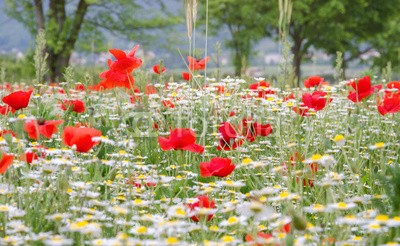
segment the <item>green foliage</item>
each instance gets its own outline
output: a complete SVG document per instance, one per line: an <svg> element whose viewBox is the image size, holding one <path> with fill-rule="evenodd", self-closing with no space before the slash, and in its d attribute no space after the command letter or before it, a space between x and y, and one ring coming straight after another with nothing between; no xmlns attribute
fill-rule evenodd
<svg viewBox="0 0 400 246"><path fill-rule="evenodd" d="M246 1L236 0L210 0L208 5L209 15L209 25L211 33L216 33L223 27L227 27L231 36L225 45L233 50L233 61L236 75L240 75L245 69L252 51L253 44L270 33L268 27L273 20L273 16L269 14L273 10L271 1L264 1L250 0ZM200 11L200 17L203 23L205 20L204 11Z"/></svg>
<svg viewBox="0 0 400 246"><path fill-rule="evenodd" d="M4 71L3 78L2 82L11 82L28 81L34 77L35 73L34 66L32 66L33 57L33 53L29 51L25 58L21 59L17 59L13 57L5 56L0 57L0 63Z"/></svg>
<svg viewBox="0 0 400 246"><path fill-rule="evenodd" d="M387 169L387 176L380 176L380 181L381 179L384 188L391 202L391 204L393 211L396 215L400 215L400 166L398 165L394 165L396 166L392 166Z"/></svg>
<svg viewBox="0 0 400 246"><path fill-rule="evenodd" d="M6 11L7 15L23 24L30 32L32 36L36 36L39 29L44 29L46 33L47 52L49 53L49 78L51 81L58 80L62 75L63 68L68 66L70 57L73 50L77 48L81 51L91 52L102 51L106 48L106 35L117 35L126 37L130 39L135 39L139 37L147 37L146 30L160 28L165 28L173 24L180 23L178 17L167 11L162 1L158 0L144 3L137 1L111 0L91 0L67 1L63 0L55 1L36 1L26 0L16 1L6 0Z"/></svg>

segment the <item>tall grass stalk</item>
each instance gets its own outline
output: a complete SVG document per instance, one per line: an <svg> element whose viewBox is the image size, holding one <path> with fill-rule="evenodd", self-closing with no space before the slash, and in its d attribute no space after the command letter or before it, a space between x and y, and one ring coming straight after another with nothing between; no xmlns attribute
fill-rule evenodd
<svg viewBox="0 0 400 246"><path fill-rule="evenodd" d="M36 40L36 44L34 58L34 63L36 74L36 78L35 83L38 84L42 83L44 77L47 72L48 68L47 70L46 59L48 58L48 54L45 50L46 48L46 44L45 31L41 29L40 29L37 35Z"/></svg>

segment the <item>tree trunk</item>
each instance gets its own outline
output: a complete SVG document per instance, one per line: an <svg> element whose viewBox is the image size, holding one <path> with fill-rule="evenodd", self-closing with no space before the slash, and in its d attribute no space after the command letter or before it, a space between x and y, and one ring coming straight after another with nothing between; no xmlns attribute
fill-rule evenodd
<svg viewBox="0 0 400 246"><path fill-rule="evenodd" d="M297 87L300 87L301 75L301 70L302 54L301 56L300 52L296 52L298 53L294 53L294 57L293 64L295 72L296 79L297 83Z"/></svg>
<svg viewBox="0 0 400 246"><path fill-rule="evenodd" d="M300 37L300 31L295 29L291 35L294 43L291 49L294 56L293 61L293 65L295 70L295 74L297 82L297 87L300 87L301 73L301 65L304 54L304 52L302 49L304 39Z"/></svg>
<svg viewBox="0 0 400 246"><path fill-rule="evenodd" d="M237 49L235 49L234 60L233 60L235 72L235 76L241 76L242 68L242 57L239 50Z"/></svg>
<svg viewBox="0 0 400 246"><path fill-rule="evenodd" d="M49 55L47 60L48 72L47 78L48 82L59 82L62 78L64 68L69 65L70 58L75 45L86 14L89 6L86 0L79 0L75 13L72 17L66 15L66 0L50 0L49 3L47 17L48 15L48 23L55 24L56 22L57 28L52 27L48 30L46 30L46 39L50 40L46 49L46 51ZM38 29L46 27L45 21L43 13L42 0L35 0L34 3L37 27ZM68 29L67 23L67 19L71 19L71 25Z"/></svg>
<svg viewBox="0 0 400 246"><path fill-rule="evenodd" d="M48 82L52 83L55 82L59 82L63 80L63 74L65 67L69 66L69 61L71 56L71 52L65 52L57 54L52 53L50 50L48 60L48 67L49 69L47 78Z"/></svg>

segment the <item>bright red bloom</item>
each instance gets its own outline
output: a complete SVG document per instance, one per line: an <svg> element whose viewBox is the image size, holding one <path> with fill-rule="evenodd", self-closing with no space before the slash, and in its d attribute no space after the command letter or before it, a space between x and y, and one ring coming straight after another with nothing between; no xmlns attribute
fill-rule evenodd
<svg viewBox="0 0 400 246"><path fill-rule="evenodd" d="M64 120L48 120L41 119L37 120L30 120L26 122L25 121L24 129L27 133L30 139L36 140L39 138L39 134L42 135L47 138L51 138L53 134L57 132L57 125L61 124Z"/></svg>
<svg viewBox="0 0 400 246"><path fill-rule="evenodd" d="M161 149L165 151L174 149L175 150L185 150L198 153L203 153L204 151L204 147L199 145L195 143L196 141L196 135L194 131L190 129L186 128L176 128L170 132L170 134L169 138L164 138L160 136L158 137L158 141L161 148Z"/></svg>
<svg viewBox="0 0 400 246"><path fill-rule="evenodd" d="M237 139L238 135L232 125L228 122L223 122L219 128L218 130L220 134L221 132L222 137L221 137L219 145L217 147L218 150L233 150L242 145L243 141L242 139Z"/></svg>
<svg viewBox="0 0 400 246"><path fill-rule="evenodd" d="M30 164L35 160L39 159L39 156L35 153L31 151L26 151L25 154L22 154L21 159L27 163Z"/></svg>
<svg viewBox="0 0 400 246"><path fill-rule="evenodd" d="M304 79L304 84L306 88L316 87L320 85L320 84L324 82L324 78L323 78L319 76L312 76L308 77L305 81Z"/></svg>
<svg viewBox="0 0 400 246"><path fill-rule="evenodd" d="M8 134L11 134L12 137L16 137L16 134L11 130L0 130L0 137L3 137Z"/></svg>
<svg viewBox="0 0 400 246"><path fill-rule="evenodd" d="M41 146L39 146L32 149L30 149L28 150L20 156L20 159L30 164L35 160L39 159L39 155L41 158L45 158L46 154L44 150L45 150L45 148Z"/></svg>
<svg viewBox="0 0 400 246"><path fill-rule="evenodd" d="M157 94L157 89L152 85L151 84L147 84L145 90L146 95Z"/></svg>
<svg viewBox="0 0 400 246"><path fill-rule="evenodd" d="M98 142L93 140L94 137L98 137L102 136L102 135L101 131L92 128L86 127L75 127L69 126L64 129L62 136L63 142L66 145L71 147L75 145L78 152L88 152L92 147L98 143Z"/></svg>
<svg viewBox="0 0 400 246"><path fill-rule="evenodd" d="M396 89L400 91L400 81L391 81L393 82L389 82L387 85L387 88L392 89Z"/></svg>
<svg viewBox="0 0 400 246"><path fill-rule="evenodd" d="M272 133L272 126L271 128L270 124L260 124L256 122L252 122L251 119L252 118L244 118L242 121L242 125L244 132L243 134L246 136L247 140L249 140L251 142L255 141L255 138L260 135L261 136L267 136Z"/></svg>
<svg viewBox="0 0 400 246"><path fill-rule="evenodd" d="M252 235L248 234L245 237L245 241L249 243L253 243L251 245L257 246L270 245L271 243L271 239L273 239L273 237L271 234L260 232L258 232L256 236L256 239L254 239ZM277 245L279 245L278 243Z"/></svg>
<svg viewBox="0 0 400 246"><path fill-rule="evenodd" d="M81 113L85 111L85 106L83 102L84 101L78 100L64 100L61 106L61 107L64 111L68 109L70 109L75 112L77 113Z"/></svg>
<svg viewBox="0 0 400 246"><path fill-rule="evenodd" d="M174 104L171 100L167 99L164 99L162 102L163 106L167 108L174 108L175 105Z"/></svg>
<svg viewBox="0 0 400 246"><path fill-rule="evenodd" d="M190 56L188 56L189 66L188 64L189 70L193 71L200 70L204 70L208 61L209 61L210 57L208 56L202 59L198 60Z"/></svg>
<svg viewBox="0 0 400 246"><path fill-rule="evenodd" d="M251 90L257 90L261 88L265 88L270 87L270 83L265 81L259 81L259 82L251 84L249 87Z"/></svg>
<svg viewBox="0 0 400 246"><path fill-rule="evenodd" d="M210 162L201 162L200 165L200 173L202 177L208 177L212 176L221 177L225 177L232 173L235 168L235 166L229 158L224 158L214 157L216 158L212 158Z"/></svg>
<svg viewBox="0 0 400 246"><path fill-rule="evenodd" d="M112 62L109 64L110 70L114 71L115 72L119 72L125 74L129 74L133 72L133 70L141 66L142 62L142 60L136 57L135 56L135 52L139 49L140 45L136 45L127 55L124 51L117 49L112 49L108 51L116 58L116 61Z"/></svg>
<svg viewBox="0 0 400 246"><path fill-rule="evenodd" d="M153 66L153 69L154 73L159 74L161 74L165 72L166 70L166 69L163 65L162 70L159 64L157 64Z"/></svg>
<svg viewBox="0 0 400 246"><path fill-rule="evenodd" d="M349 85L355 90L348 93L348 99L354 102L359 102L365 98L366 98L373 94L375 90L379 90L383 87L380 85L371 86L370 76L365 76L357 81L353 81L348 84Z"/></svg>
<svg viewBox="0 0 400 246"><path fill-rule="evenodd" d="M391 90L385 90L385 96L390 97L400 97L400 81L392 81L387 84L387 88Z"/></svg>
<svg viewBox="0 0 400 246"><path fill-rule="evenodd" d="M186 81L189 81L191 78L192 77L190 73L188 72L182 72L182 79Z"/></svg>
<svg viewBox="0 0 400 246"><path fill-rule="evenodd" d="M258 97L260 98L264 98L269 94L274 94L275 92L273 90L269 89L270 85L270 83L265 81L259 81L261 82L254 83L249 86L250 90L259 92L258 93Z"/></svg>
<svg viewBox="0 0 400 246"><path fill-rule="evenodd" d="M224 94L225 92L225 87L222 85L216 85L215 87L217 90L216 91L221 94Z"/></svg>
<svg viewBox="0 0 400 246"><path fill-rule="evenodd" d="M302 101L305 106L316 111L322 110L326 105L328 103L332 101L332 97L328 102L326 98L327 93L322 91L316 91L311 94L309 93L304 93L302 97Z"/></svg>
<svg viewBox="0 0 400 246"><path fill-rule="evenodd" d="M192 213L194 210L204 208L211 209L215 208L215 203L214 201L209 199L208 196L204 195L200 196L197 196L198 201L194 203L188 204L187 205ZM195 215L190 218L197 223L201 218L200 216L198 217ZM213 216L213 214L209 214L207 217L208 222Z"/></svg>
<svg viewBox="0 0 400 246"><path fill-rule="evenodd" d="M295 98L295 96L293 92L291 94L283 98L283 101L287 101Z"/></svg>
<svg viewBox="0 0 400 246"><path fill-rule="evenodd" d="M117 87L121 87L125 88L130 89L134 86L134 79L131 74L133 70L141 66L142 60L136 57L135 58L135 53L139 46L140 45L136 45L127 55L123 50L112 49L108 51L117 59L114 61L108 60L109 70L103 72L99 75L103 80L98 84L88 88L94 90L111 89Z"/></svg>
<svg viewBox="0 0 400 246"><path fill-rule="evenodd" d="M4 115L8 115L6 114L10 113L14 114L16 110L13 108L7 105L8 106L0 106L0 114Z"/></svg>
<svg viewBox="0 0 400 246"><path fill-rule="evenodd" d="M1 155L0 166L0 174L4 174L12 163L14 159L14 157L13 155L9 155L3 152Z"/></svg>
<svg viewBox="0 0 400 246"><path fill-rule="evenodd" d="M393 114L400 111L400 93L399 95L395 94L394 96L385 95L382 102L378 101L378 107L377 105L378 112L382 115L389 114Z"/></svg>
<svg viewBox="0 0 400 246"><path fill-rule="evenodd" d="M75 90L81 91L85 91L85 86L82 84L78 84L75 86Z"/></svg>
<svg viewBox="0 0 400 246"><path fill-rule="evenodd" d="M11 107L15 110L19 110L20 109L25 108L28 106L31 95L33 91L31 90L27 91L17 91L10 94L4 97L3 97L2 101Z"/></svg>

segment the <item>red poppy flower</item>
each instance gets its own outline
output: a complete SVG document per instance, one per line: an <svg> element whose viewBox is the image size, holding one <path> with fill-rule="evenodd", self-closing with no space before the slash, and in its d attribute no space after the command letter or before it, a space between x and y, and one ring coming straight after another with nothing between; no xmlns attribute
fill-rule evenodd
<svg viewBox="0 0 400 246"><path fill-rule="evenodd" d="M10 113L14 114L16 110L13 108L7 105L8 106L0 106L0 114L4 115L8 115L6 114Z"/></svg>
<svg viewBox="0 0 400 246"><path fill-rule="evenodd" d="M311 94L309 93L304 93L302 97L302 101L305 106L316 111L319 111L323 109L326 105L328 103L332 101L332 99L331 97L329 101L324 97L328 94L326 92L320 91L316 91Z"/></svg>
<svg viewBox="0 0 400 246"><path fill-rule="evenodd" d="M283 101L287 101L295 98L295 97L294 93L292 93L287 96L283 98Z"/></svg>
<svg viewBox="0 0 400 246"><path fill-rule="evenodd" d="M208 177L212 176L221 177L225 177L232 173L235 168L235 166L229 158L222 158L214 157L216 158L212 158L210 162L201 162L200 165L200 173L202 177Z"/></svg>
<svg viewBox="0 0 400 246"><path fill-rule="evenodd" d="M157 94L157 89L152 85L151 84L147 84L145 90L146 95Z"/></svg>
<svg viewBox="0 0 400 246"><path fill-rule="evenodd" d="M47 138L51 138L53 134L57 132L57 125L61 124L64 121L60 120L48 120L40 119L38 120L30 120L25 123L24 128L28 135L30 139L36 140L39 138L39 134L42 135Z"/></svg>
<svg viewBox="0 0 400 246"><path fill-rule="evenodd" d="M249 243L251 243L251 245L257 246L270 245L274 245L272 244L273 240L273 236L271 234L260 232L258 232L256 236L256 239L254 239L252 235L248 234L245 237L245 241ZM277 245L279 245L278 243Z"/></svg>
<svg viewBox="0 0 400 246"><path fill-rule="evenodd" d="M255 121L254 127L256 131L257 135L263 136L263 137L267 136L273 132L272 128L270 124L260 124L256 122Z"/></svg>
<svg viewBox="0 0 400 246"><path fill-rule="evenodd" d="M25 108L28 106L31 95L33 91L31 90L27 91L17 91L10 94L4 97L3 97L2 101L11 107L15 110L19 110L20 109Z"/></svg>
<svg viewBox="0 0 400 246"><path fill-rule="evenodd" d="M392 81L387 84L387 88L391 90L385 90L385 96L396 97L400 97L400 81Z"/></svg>
<svg viewBox="0 0 400 246"><path fill-rule="evenodd" d="M46 154L44 150L45 150L45 148L41 146L39 146L32 149L30 149L28 150L20 156L20 159L30 164L35 160L39 159L39 156L41 156L41 158L45 158Z"/></svg>
<svg viewBox="0 0 400 246"><path fill-rule="evenodd" d="M250 90L259 92L258 93L258 98L263 98L267 97L268 94L273 94L275 93L273 90L269 89L270 85L270 83L265 81L261 81L253 84L252 84L249 86Z"/></svg>
<svg viewBox="0 0 400 246"><path fill-rule="evenodd" d="M64 100L61 106L61 107L64 111L70 108L73 111L77 113L81 113L85 111L85 107L84 103L80 100Z"/></svg>
<svg viewBox="0 0 400 246"><path fill-rule="evenodd" d="M304 79L304 84L306 88L316 87L320 85L320 84L324 82L324 78L323 78L319 76L312 76L308 77L305 81Z"/></svg>
<svg viewBox="0 0 400 246"><path fill-rule="evenodd" d="M221 132L222 137L221 137L219 145L217 147L218 150L233 150L242 145L243 141L242 139L238 139L238 135L232 125L228 122L223 122L219 128L218 130L220 134Z"/></svg>
<svg viewBox="0 0 400 246"><path fill-rule="evenodd" d="M140 89L136 87L134 87L134 95L130 96L130 103L132 103L132 104L139 100L140 100L141 96L137 95L136 94L140 93Z"/></svg>
<svg viewBox="0 0 400 246"><path fill-rule="evenodd" d="M189 81L191 78L192 77L190 73L188 72L182 72L182 79L186 81Z"/></svg>
<svg viewBox="0 0 400 246"><path fill-rule="evenodd" d="M224 94L225 92L225 87L222 85L217 85L213 87L216 88L216 92L220 94Z"/></svg>
<svg viewBox="0 0 400 246"><path fill-rule="evenodd" d="M123 76L116 77L115 79L111 78L106 78L98 83L97 85L89 86L88 89L98 91L112 89L118 87L129 89L133 88L134 87L134 83L135 81L132 75L128 75L124 74ZM114 74L118 75L122 75L123 74L117 72Z"/></svg>
<svg viewBox="0 0 400 246"><path fill-rule="evenodd" d="M365 76L357 81L353 81L348 84L349 85L355 90L348 93L348 99L354 102L359 102L365 98L366 98L373 94L375 90L379 90L383 87L380 85L371 86L370 76Z"/></svg>
<svg viewBox="0 0 400 246"><path fill-rule="evenodd" d="M187 204L190 210L190 212L194 212L197 208L198 209L204 208L211 209L215 208L215 203L214 201L209 199L206 195L201 195L203 196L197 196L198 201L194 202L196 203ZM197 222L202 219L199 215L195 215L190 218L194 221ZM209 214L207 217L208 222L213 216L213 214Z"/></svg>
<svg viewBox="0 0 400 246"><path fill-rule="evenodd" d="M248 118L244 118L242 121L243 133L246 137L247 140L251 142L255 141L255 138L260 135L261 136L267 136L272 133L272 126L271 128L270 124L260 124L256 122L252 122L251 118L250 117Z"/></svg>
<svg viewBox="0 0 400 246"><path fill-rule="evenodd" d="M9 155L3 152L1 155L0 166L0 174L4 174L12 163L14 159L14 157L13 155Z"/></svg>
<svg viewBox="0 0 400 246"><path fill-rule="evenodd" d="M171 100L167 99L164 99L162 102L163 106L167 108L174 108L175 105L174 104Z"/></svg>
<svg viewBox="0 0 400 246"><path fill-rule="evenodd" d="M62 136L63 142L66 145L71 147L75 145L78 152L88 152L92 147L98 143L97 141L93 141L94 136L95 137L99 137L102 135L101 131L92 128L84 127L75 127L69 126L64 129Z"/></svg>
<svg viewBox="0 0 400 246"><path fill-rule="evenodd" d="M266 88L270 87L270 83L265 81L259 81L259 82L251 84L249 87L251 90L257 90L261 88Z"/></svg>
<svg viewBox="0 0 400 246"><path fill-rule="evenodd" d="M96 90L111 89L117 87L121 87L125 88L130 89L134 86L134 79L131 75L133 70L141 66L142 60L134 56L136 51L140 47L137 44L127 55L123 50L112 49L108 51L117 59L114 61L108 60L109 70L102 72L99 76L103 79L99 84L89 87L89 89Z"/></svg>
<svg viewBox="0 0 400 246"><path fill-rule="evenodd" d="M198 60L190 56L188 56L189 65L188 66L191 71L201 70L205 69L206 65L210 58L209 56L206 57L202 59Z"/></svg>
<svg viewBox="0 0 400 246"><path fill-rule="evenodd" d="M135 56L135 52L139 49L140 45L136 45L127 55L124 51L117 49L112 49L108 51L116 58L116 61L109 63L109 65L110 69L124 74L129 74L133 72L133 70L141 66L142 62L142 60L136 57Z"/></svg>
<svg viewBox="0 0 400 246"><path fill-rule="evenodd" d="M385 95L382 102L378 101L378 105L377 107L378 111L381 115L392 114L393 114L400 111L400 95L399 95L395 94L397 95L391 96Z"/></svg>
<svg viewBox="0 0 400 246"><path fill-rule="evenodd" d="M80 91L85 91L85 86L82 84L78 84L75 86L75 90Z"/></svg>
<svg viewBox="0 0 400 246"><path fill-rule="evenodd" d="M161 74L165 72L166 70L166 69L163 65L162 70L159 64L157 64L153 66L153 69L154 73L159 74Z"/></svg>
<svg viewBox="0 0 400 246"><path fill-rule="evenodd" d="M393 88L400 90L400 81L391 81L393 82L389 82L387 85L387 88L391 89L395 89Z"/></svg>
<svg viewBox="0 0 400 246"><path fill-rule="evenodd" d="M10 134L12 137L16 137L16 134L11 130L0 130L0 137L4 137L5 135Z"/></svg>
<svg viewBox="0 0 400 246"><path fill-rule="evenodd" d="M168 138L164 138L160 136L158 137L158 141L161 148L161 149L165 151L174 149L175 150L185 150L198 153L203 153L204 151L204 147L199 145L195 143L196 141L196 135L194 131L190 129L186 128L176 128L170 132L170 136Z"/></svg>

